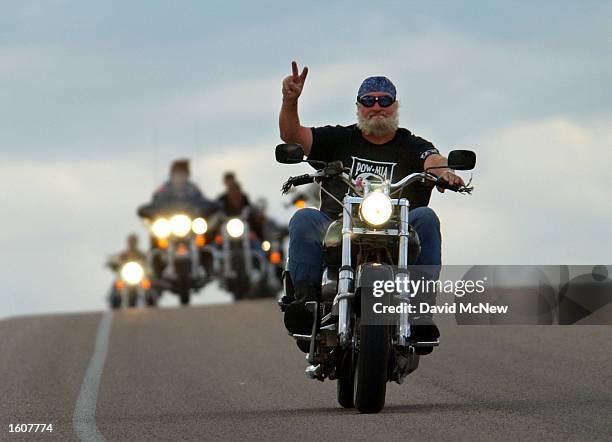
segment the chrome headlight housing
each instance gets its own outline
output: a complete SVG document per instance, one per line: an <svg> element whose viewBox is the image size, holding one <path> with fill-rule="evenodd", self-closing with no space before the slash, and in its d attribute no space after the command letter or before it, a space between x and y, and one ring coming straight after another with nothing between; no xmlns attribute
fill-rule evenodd
<svg viewBox="0 0 612 442"><path fill-rule="evenodd" d="M137 285L143 280L144 276L144 270L141 264L134 261L130 261L123 265L120 271L120 276L127 284L132 285Z"/></svg>
<svg viewBox="0 0 612 442"><path fill-rule="evenodd" d="M374 226L379 226L389 221L391 217L393 208L390 198L382 192L374 191L365 196L360 206L360 214L363 220Z"/></svg>
<svg viewBox="0 0 612 442"><path fill-rule="evenodd" d="M241 220L237 218L233 218L228 221L226 227L227 233L233 238L238 238L242 236L244 232L245 228L244 224Z"/></svg>
<svg viewBox="0 0 612 442"><path fill-rule="evenodd" d="M165 218L157 218L153 223L151 227L152 232L155 237L160 239L164 239L169 237L171 233L171 226L169 220Z"/></svg>
<svg viewBox="0 0 612 442"><path fill-rule="evenodd" d="M191 231L192 227L192 223L191 219L186 215L182 214L178 214L170 217L170 226L172 234L179 237L183 237L187 235Z"/></svg>

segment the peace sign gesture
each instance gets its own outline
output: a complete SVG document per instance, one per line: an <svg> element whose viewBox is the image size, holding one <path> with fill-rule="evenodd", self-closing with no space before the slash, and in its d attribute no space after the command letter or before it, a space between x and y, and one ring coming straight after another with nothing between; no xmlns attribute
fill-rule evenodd
<svg viewBox="0 0 612 442"><path fill-rule="evenodd" d="M298 68L297 64L294 60L292 63L292 75L288 76L283 80L282 87L283 98L286 100L297 100L300 95L301 95L302 91L308 71L308 67L304 67L301 74L298 74Z"/></svg>

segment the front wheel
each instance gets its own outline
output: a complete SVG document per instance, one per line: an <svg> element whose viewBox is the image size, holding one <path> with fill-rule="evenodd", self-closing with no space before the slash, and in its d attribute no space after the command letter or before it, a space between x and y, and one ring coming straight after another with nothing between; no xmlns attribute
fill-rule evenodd
<svg viewBox="0 0 612 442"><path fill-rule="evenodd" d="M136 292L132 291L128 294L128 306L131 308L133 308L137 306L137 301L138 295Z"/></svg>
<svg viewBox="0 0 612 442"><path fill-rule="evenodd" d="M344 408L352 408L355 406L354 401L354 364L351 350L346 351L342 351L342 353L339 357L338 366L337 393L338 404Z"/></svg>
<svg viewBox="0 0 612 442"><path fill-rule="evenodd" d="M119 296L112 296L110 302L111 309L119 309L121 306L121 297Z"/></svg>
<svg viewBox="0 0 612 442"><path fill-rule="evenodd" d="M251 286L250 275L247 274L246 270L244 253L239 250L231 250L231 268L235 274L235 277L229 279L228 284L228 289L234 296L234 300L240 300L248 297L251 290Z"/></svg>
<svg viewBox="0 0 612 442"><path fill-rule="evenodd" d="M355 398L355 407L362 413L377 413L384 407L385 403L390 340L389 333L389 327L384 325L361 325L360 330L360 341L354 378Z"/></svg>
<svg viewBox="0 0 612 442"><path fill-rule="evenodd" d="M188 291L184 291L179 294L180 302L181 305L186 306L190 304L190 292Z"/></svg>
<svg viewBox="0 0 612 442"><path fill-rule="evenodd" d="M150 292L145 295L145 304L149 307L153 307L157 306L157 294L153 292Z"/></svg>

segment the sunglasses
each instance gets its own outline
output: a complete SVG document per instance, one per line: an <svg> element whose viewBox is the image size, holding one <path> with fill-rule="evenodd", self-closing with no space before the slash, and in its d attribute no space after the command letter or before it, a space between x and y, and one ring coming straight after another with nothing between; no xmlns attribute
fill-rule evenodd
<svg viewBox="0 0 612 442"><path fill-rule="evenodd" d="M391 106L396 100L392 97L388 95L376 96L365 95L357 98L357 102L365 107L369 108L374 106L377 101L380 107L385 108Z"/></svg>

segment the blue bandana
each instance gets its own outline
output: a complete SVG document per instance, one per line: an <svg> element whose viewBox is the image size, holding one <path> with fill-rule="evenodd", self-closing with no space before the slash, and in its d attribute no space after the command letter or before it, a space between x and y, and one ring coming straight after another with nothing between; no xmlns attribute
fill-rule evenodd
<svg viewBox="0 0 612 442"><path fill-rule="evenodd" d="M376 92L384 92L390 94L395 100L396 96L396 89L394 85L387 77L381 76L376 76L372 77L369 77L364 80L359 89L357 97L361 97L369 93Z"/></svg>

